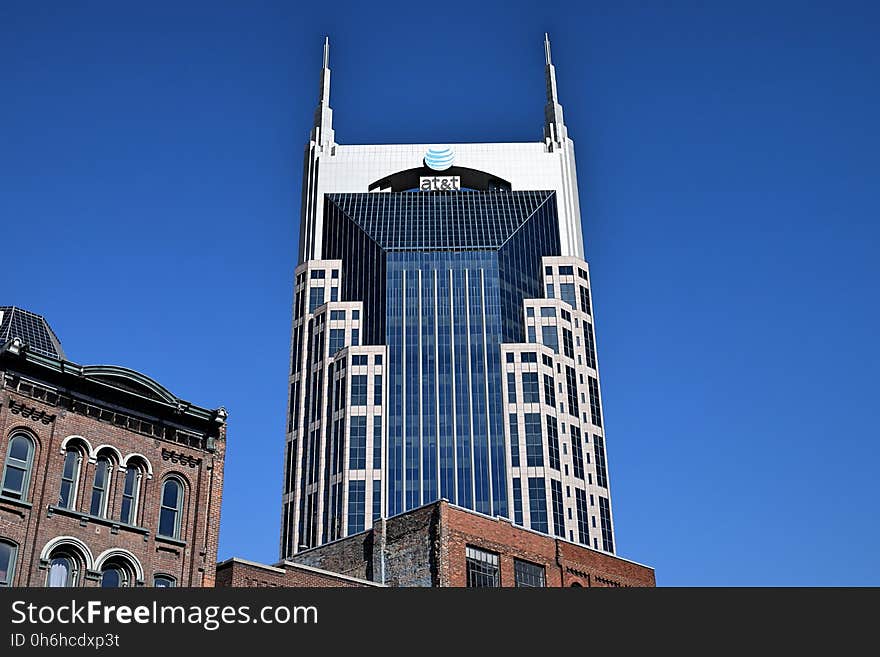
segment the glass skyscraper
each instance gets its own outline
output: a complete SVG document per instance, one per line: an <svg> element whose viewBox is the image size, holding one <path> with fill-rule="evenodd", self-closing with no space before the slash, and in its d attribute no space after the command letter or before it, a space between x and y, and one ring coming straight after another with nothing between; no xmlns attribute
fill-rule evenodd
<svg viewBox="0 0 880 657"><path fill-rule="evenodd" d="M371 528L374 519L396 515L439 499L613 554L614 542L588 267L584 259L573 149L557 98L555 72L545 36L547 96L543 142L525 143L430 145L340 145L335 142L329 98L329 53L326 41L318 107L305 158L299 264L295 276L281 546L281 557Z"/></svg>

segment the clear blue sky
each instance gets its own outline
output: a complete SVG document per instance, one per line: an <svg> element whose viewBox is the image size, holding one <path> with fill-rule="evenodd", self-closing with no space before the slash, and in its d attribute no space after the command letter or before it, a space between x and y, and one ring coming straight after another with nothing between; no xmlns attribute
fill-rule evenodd
<svg viewBox="0 0 880 657"><path fill-rule="evenodd" d="M543 120L543 31L550 31L565 117L575 141L587 253L592 272L619 554L655 566L660 585L880 585L880 476L878 377L880 221L880 10L876 3L756 3L510 2L361 3L227 2L4 2L0 4L0 256L6 281L0 303L20 305L47 316L74 362L120 364L145 372L184 398L208 407L228 406L230 418L220 554L270 562L277 558L292 273L295 265L302 155L316 101L323 34L330 34L335 125L341 143L537 141Z"/></svg>

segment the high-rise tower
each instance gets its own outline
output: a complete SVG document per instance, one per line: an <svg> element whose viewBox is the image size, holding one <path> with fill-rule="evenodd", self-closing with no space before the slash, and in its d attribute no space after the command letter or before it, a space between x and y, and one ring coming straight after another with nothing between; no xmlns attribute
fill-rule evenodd
<svg viewBox="0 0 880 657"><path fill-rule="evenodd" d="M613 554L614 542L588 266L585 262L574 153L559 101L549 39L545 34L546 103L543 142L526 143L337 145L330 106L329 42L325 40L318 108L305 152L299 261L295 274L281 556L369 529L375 517L395 515L439 499Z"/></svg>

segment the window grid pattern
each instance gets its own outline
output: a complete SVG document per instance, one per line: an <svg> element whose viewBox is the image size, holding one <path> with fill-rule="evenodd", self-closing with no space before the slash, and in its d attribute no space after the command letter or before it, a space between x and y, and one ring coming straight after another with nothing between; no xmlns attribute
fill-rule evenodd
<svg viewBox="0 0 880 657"><path fill-rule="evenodd" d="M530 477L528 480L530 516L530 526L533 530L548 533L548 523L545 481L543 477Z"/></svg>
<svg viewBox="0 0 880 657"><path fill-rule="evenodd" d="M466 579L468 587L500 587L499 555L469 546L466 546Z"/></svg>
<svg viewBox="0 0 880 657"><path fill-rule="evenodd" d="M545 587L545 570L544 566L515 558L514 563L515 583L517 587Z"/></svg>

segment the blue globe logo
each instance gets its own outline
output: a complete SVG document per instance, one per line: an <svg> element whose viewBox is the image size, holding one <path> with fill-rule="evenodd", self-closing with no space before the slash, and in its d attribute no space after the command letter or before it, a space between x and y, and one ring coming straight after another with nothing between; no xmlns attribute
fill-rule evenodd
<svg viewBox="0 0 880 657"><path fill-rule="evenodd" d="M449 168L453 165L455 158L455 153L451 146L445 145L435 145L429 147L425 155L424 160L425 165L434 170L439 171L443 171Z"/></svg>

